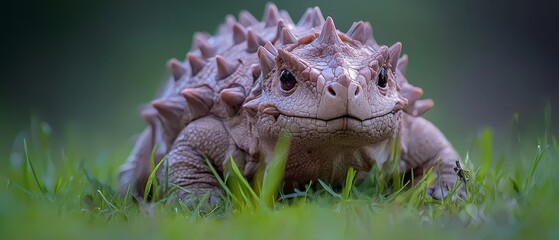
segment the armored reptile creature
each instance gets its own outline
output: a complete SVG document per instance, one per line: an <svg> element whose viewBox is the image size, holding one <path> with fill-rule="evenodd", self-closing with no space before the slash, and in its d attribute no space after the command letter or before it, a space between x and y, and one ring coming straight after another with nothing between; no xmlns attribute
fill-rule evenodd
<svg viewBox="0 0 559 240"><path fill-rule="evenodd" d="M271 161L280 132L284 129L291 133L291 142L284 175L285 186L302 185L320 179L333 185L342 184L350 167L356 169L358 178L365 177L374 164L381 166L389 160L395 142L400 146L400 169L402 173L413 171L417 179L428 169L434 168L435 182L429 187L428 194L437 199L443 198L459 179L452 169L459 156L443 135L433 124L420 116L434 105L431 100L419 100L423 89L410 85L404 75L408 59L406 55L399 57L402 47L399 42L389 47L377 44L373 38L371 25L367 22L355 22L346 33L337 30L331 17L324 19L319 7L308 8L299 22L295 24L286 11L279 11L275 5L268 4L262 21L258 21L248 12L242 11L237 20L232 16L228 16L215 35L195 33L193 45L184 62L173 59L168 62L171 76L161 95L141 112L149 125L139 137L127 162L122 166L120 174L120 191L125 192L130 188L142 195L150 170L150 157L153 149L156 164L166 156L167 171L157 173L183 189L179 197L185 201L205 193L214 201L221 193L220 185L207 164L206 159L221 173L231 156L247 179L251 179L262 161L265 165Z"/></svg>

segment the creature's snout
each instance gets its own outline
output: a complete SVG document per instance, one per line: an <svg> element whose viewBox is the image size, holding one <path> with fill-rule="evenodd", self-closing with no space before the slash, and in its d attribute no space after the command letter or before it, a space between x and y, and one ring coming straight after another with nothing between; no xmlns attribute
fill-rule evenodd
<svg viewBox="0 0 559 240"><path fill-rule="evenodd" d="M356 118L360 120L364 120L370 117L370 112L367 100L365 96L365 93L360 85L356 82L349 79L346 75L342 75L336 81L326 84L323 89L318 111L317 118L324 120L328 120L344 116L348 116Z"/></svg>

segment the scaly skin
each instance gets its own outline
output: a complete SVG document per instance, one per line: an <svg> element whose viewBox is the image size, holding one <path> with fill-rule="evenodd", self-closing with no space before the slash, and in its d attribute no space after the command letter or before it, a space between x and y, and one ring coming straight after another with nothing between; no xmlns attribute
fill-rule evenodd
<svg viewBox="0 0 559 240"><path fill-rule="evenodd" d="M357 22L345 34L338 31L330 17L325 20L317 7L309 8L298 23L294 24L286 12L279 12L274 5L270 4L261 23L247 12L241 12L238 22L230 15L215 36L199 33L194 35L193 48L184 63L172 59L168 65L172 73L168 84L158 100L154 101L141 113L150 124L141 136L120 175L120 192L125 192L130 186L141 195L149 172L149 154L155 145L155 160L157 164L167 153L168 179L183 189L179 195L184 201L190 201L200 194L210 193L209 201L215 203L221 191L219 184L207 165L206 158L222 173L231 155L248 180L254 174L261 159L266 165L274 156L273 150L282 129L290 130L292 137L284 179L286 186L299 186L320 179L334 185L341 185L350 167L356 169L360 178L365 177L375 163L381 167L389 160L394 143L400 141L400 172L414 171L414 175L418 177L431 168L435 168L436 181L429 189L429 194L437 199L443 198L458 179L452 168L459 157L440 131L420 116L434 104L431 100L419 100L422 90L409 84L404 75L407 59L406 55L400 58L401 44L397 43L390 47L377 44L372 37L372 30L369 23ZM164 172L159 171L158 176L163 177Z"/></svg>

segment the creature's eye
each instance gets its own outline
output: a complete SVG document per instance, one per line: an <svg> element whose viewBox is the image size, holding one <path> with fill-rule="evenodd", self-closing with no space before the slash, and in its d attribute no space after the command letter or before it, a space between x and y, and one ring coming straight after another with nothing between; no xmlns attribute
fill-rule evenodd
<svg viewBox="0 0 559 240"><path fill-rule="evenodd" d="M294 88L297 82L295 78L292 73L285 69L281 71L280 76L281 88L286 91L288 91Z"/></svg>
<svg viewBox="0 0 559 240"><path fill-rule="evenodd" d="M386 69L383 67L381 67L379 72L378 79L377 83L379 87L383 88L386 87L388 78Z"/></svg>

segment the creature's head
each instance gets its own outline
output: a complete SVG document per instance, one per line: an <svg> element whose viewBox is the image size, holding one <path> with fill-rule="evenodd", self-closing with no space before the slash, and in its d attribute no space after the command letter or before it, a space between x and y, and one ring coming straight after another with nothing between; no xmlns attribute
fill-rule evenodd
<svg viewBox="0 0 559 240"><path fill-rule="evenodd" d="M283 30L283 35L293 39L291 44L284 44L276 48L271 43L259 48L258 53L262 74L260 78L261 92L257 92L255 98L247 102L244 106L256 116L254 123L262 139L276 139L280 130L286 128L293 134L293 141L319 142L330 139L342 145L364 145L376 143L393 136L397 129L402 109L407 105L407 100L401 96L395 74L399 55L401 50L401 44L397 43L390 47L376 45L372 39L370 28L366 23L358 22L345 34L337 31L332 19L329 16L323 24L320 32L299 30L295 27L291 33L288 27ZM302 32L306 34L300 37L293 37Z"/></svg>

